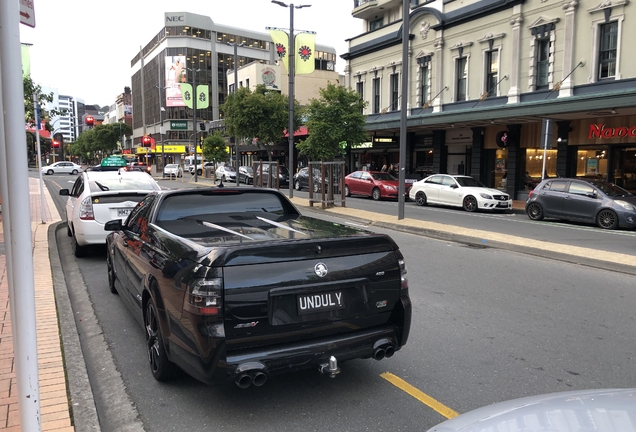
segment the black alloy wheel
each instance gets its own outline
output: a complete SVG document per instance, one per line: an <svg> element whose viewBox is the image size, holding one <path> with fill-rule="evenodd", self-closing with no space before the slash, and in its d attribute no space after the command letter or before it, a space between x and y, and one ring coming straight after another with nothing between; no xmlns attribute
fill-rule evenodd
<svg viewBox="0 0 636 432"><path fill-rule="evenodd" d="M618 228L618 219L617 215L613 210L607 209L602 209L597 216L597 225L601 228L611 230Z"/></svg>
<svg viewBox="0 0 636 432"><path fill-rule="evenodd" d="M107 267L108 281L109 289L111 293L116 294L118 293L115 286L115 282L116 278L113 265L112 260L109 253L107 255Z"/></svg>
<svg viewBox="0 0 636 432"><path fill-rule="evenodd" d="M416 193L415 200L416 205L421 206L426 206L427 204L427 199L426 194L422 191L420 191Z"/></svg>
<svg viewBox="0 0 636 432"><path fill-rule="evenodd" d="M540 204L536 203L532 203L530 204L529 204L526 211L528 216L531 220L539 221L543 219L544 215L543 210Z"/></svg>
<svg viewBox="0 0 636 432"><path fill-rule="evenodd" d="M155 379L159 381L164 381L168 380L174 376L175 369L175 365L168 360L159 324L156 308L152 299L148 299L146 306L146 311L144 315L144 320L146 332L146 347L152 374Z"/></svg>
<svg viewBox="0 0 636 432"><path fill-rule="evenodd" d="M469 212L473 212L477 210L478 206L477 200L474 196L470 195L464 198L463 203L463 207L465 211Z"/></svg>
<svg viewBox="0 0 636 432"><path fill-rule="evenodd" d="M381 199L381 193L380 189L376 187L377 188L374 188L372 192L372 196L373 200L377 201Z"/></svg>
<svg viewBox="0 0 636 432"><path fill-rule="evenodd" d="M350 190L348 185L345 185L345 197L350 197L351 195Z"/></svg>

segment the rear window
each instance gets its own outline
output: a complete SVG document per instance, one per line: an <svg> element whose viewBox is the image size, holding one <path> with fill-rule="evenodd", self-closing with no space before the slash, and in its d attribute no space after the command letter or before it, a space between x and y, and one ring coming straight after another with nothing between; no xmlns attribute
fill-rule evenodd
<svg viewBox="0 0 636 432"><path fill-rule="evenodd" d="M156 222L175 220L191 217L197 217L208 220L216 218L222 218L227 214L266 213L280 215L292 214L297 215L295 209L287 202L283 202L280 195L269 193L240 192L242 193L231 192L229 193L211 193L173 195L167 196L161 204L157 214Z"/></svg>
<svg viewBox="0 0 636 432"><path fill-rule="evenodd" d="M553 180L546 183L543 188L552 191L563 192L565 191L568 184L568 181L560 180Z"/></svg>
<svg viewBox="0 0 636 432"><path fill-rule="evenodd" d="M114 178L102 178L89 180L89 185L91 192L110 191L135 190L152 191L159 190L159 187L155 181L148 176L144 177L127 178L123 176Z"/></svg>

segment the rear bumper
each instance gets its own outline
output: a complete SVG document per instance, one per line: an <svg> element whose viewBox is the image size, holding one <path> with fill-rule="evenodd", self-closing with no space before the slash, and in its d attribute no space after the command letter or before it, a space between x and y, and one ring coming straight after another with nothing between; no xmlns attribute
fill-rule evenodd
<svg viewBox="0 0 636 432"><path fill-rule="evenodd" d="M110 233L104 230L104 224L101 223L94 220L88 221L77 220L73 222L73 229L78 245L83 246L99 244L106 244L106 237Z"/></svg>

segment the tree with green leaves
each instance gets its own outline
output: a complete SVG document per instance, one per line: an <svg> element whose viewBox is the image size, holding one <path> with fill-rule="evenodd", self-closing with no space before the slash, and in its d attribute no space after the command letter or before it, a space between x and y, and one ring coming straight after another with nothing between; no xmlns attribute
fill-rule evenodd
<svg viewBox="0 0 636 432"><path fill-rule="evenodd" d="M70 153L88 160L94 160L99 152L102 156L113 153L117 148L122 135L131 134L132 130L130 126L124 123L112 123L108 124L99 125L80 134L76 141L71 144L70 149Z"/></svg>
<svg viewBox="0 0 636 432"><path fill-rule="evenodd" d="M64 114L67 110L60 110L52 109L48 111L42 108L45 104L53 102L53 93L46 94L42 92L41 86L34 83L30 76L25 76L23 79L23 86L25 110L25 123L35 124L35 110L33 98L34 93L40 106L40 120L45 126L46 130L53 131L53 128L50 122L51 117L53 117Z"/></svg>
<svg viewBox="0 0 636 432"><path fill-rule="evenodd" d="M258 85L253 92L247 87L239 88L237 92L229 94L222 108L227 132L239 140L245 140L251 143L256 138L258 145L261 149L267 150L269 146L275 145L281 141L284 131L289 125L289 98L279 92L268 89L263 85ZM295 101L294 112L294 129L297 130L301 123L303 112ZM269 157L271 160L271 151L267 151Z"/></svg>
<svg viewBox="0 0 636 432"><path fill-rule="evenodd" d="M207 136L203 142L202 152L205 160L212 161L215 163L215 169L218 162L224 162L228 160L229 154L227 150L227 143L221 132L215 131L214 133Z"/></svg>
<svg viewBox="0 0 636 432"><path fill-rule="evenodd" d="M351 148L369 140L365 128L366 120L362 113L366 104L355 91L329 83L326 88L320 89L320 98L312 99L307 109L307 119L306 124L309 134L308 138L297 144L299 152L305 155L311 160L331 160L345 149L349 153Z"/></svg>

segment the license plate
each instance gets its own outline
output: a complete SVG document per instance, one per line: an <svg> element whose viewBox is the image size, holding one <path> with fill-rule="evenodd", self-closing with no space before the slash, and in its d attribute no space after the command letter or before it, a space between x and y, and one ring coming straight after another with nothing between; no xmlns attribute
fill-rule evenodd
<svg viewBox="0 0 636 432"><path fill-rule="evenodd" d="M343 309L345 308L343 292L339 291L333 291L328 293L306 294L298 295L297 298L298 314L301 315L333 310Z"/></svg>
<svg viewBox="0 0 636 432"><path fill-rule="evenodd" d="M499 202L497 205L497 207L507 207L509 206L508 202Z"/></svg>
<svg viewBox="0 0 636 432"><path fill-rule="evenodd" d="M132 209L133 208L128 208L124 209L117 209L117 216L120 217L126 217L131 213Z"/></svg>

